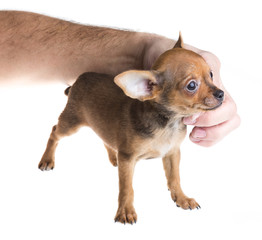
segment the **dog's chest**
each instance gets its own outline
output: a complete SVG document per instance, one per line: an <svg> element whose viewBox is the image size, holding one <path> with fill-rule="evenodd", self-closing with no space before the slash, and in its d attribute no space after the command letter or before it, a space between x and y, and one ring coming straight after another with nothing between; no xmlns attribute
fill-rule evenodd
<svg viewBox="0 0 262 240"><path fill-rule="evenodd" d="M184 125L179 121L177 121L167 125L165 128L157 130L154 134L154 137L146 141L143 156L142 158L146 158L146 159L163 157L169 152L176 147L179 147L181 142L184 138L186 133L186 129Z"/></svg>

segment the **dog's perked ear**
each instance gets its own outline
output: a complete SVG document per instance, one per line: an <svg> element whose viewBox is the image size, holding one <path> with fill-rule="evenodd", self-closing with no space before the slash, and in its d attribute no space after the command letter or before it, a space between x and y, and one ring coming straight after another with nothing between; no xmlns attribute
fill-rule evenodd
<svg viewBox="0 0 262 240"><path fill-rule="evenodd" d="M182 37L181 32L179 32L179 38L176 43L174 47L175 48L184 48L184 43Z"/></svg>
<svg viewBox="0 0 262 240"><path fill-rule="evenodd" d="M132 98L142 101L153 99L156 97L161 87L160 84L161 80L161 77L159 73L155 71L129 70L118 75L114 78L114 82L123 90L126 95Z"/></svg>

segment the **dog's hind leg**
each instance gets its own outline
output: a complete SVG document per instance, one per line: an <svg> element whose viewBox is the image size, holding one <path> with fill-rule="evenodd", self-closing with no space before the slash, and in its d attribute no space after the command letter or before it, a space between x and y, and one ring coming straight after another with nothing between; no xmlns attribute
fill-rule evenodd
<svg viewBox="0 0 262 240"><path fill-rule="evenodd" d="M38 168L43 171L46 170L51 170L54 168L55 162L55 151L59 141L60 140L64 137L74 134L82 125L81 125L79 120L78 119L72 112L68 112L66 108L59 118L58 124L54 126L50 135L45 152L44 153L40 162L39 163Z"/></svg>

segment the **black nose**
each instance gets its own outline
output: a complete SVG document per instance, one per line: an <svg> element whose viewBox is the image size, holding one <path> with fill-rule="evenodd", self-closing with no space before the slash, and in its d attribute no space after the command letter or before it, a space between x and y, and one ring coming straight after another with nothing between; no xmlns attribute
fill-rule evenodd
<svg viewBox="0 0 262 240"><path fill-rule="evenodd" d="M221 102L224 100L224 92L221 90L216 90L213 94L216 99Z"/></svg>

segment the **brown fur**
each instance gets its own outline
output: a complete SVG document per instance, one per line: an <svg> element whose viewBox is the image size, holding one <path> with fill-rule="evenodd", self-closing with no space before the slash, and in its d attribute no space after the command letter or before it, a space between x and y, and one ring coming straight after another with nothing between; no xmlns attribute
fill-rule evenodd
<svg viewBox="0 0 262 240"><path fill-rule="evenodd" d="M111 162L114 166L118 166L119 174L119 206L114 220L123 223L136 223L137 217L133 204L134 194L132 186L132 179L136 162L141 159L162 157L168 185L173 200L184 209L192 209L201 207L195 200L186 196L181 189L179 173L180 151L180 145L186 134L186 127L182 121L183 117L202 111L211 110L220 106L223 100L223 92L212 83L209 67L201 56L191 51L182 48L183 44L181 37L175 47L161 55L155 63L151 71L127 71L115 77L103 74L93 73L85 73L80 76L72 87L65 91L68 96L68 103L59 118L58 124L54 126L48 142L46 150L39 164L40 170L49 170L54 168L55 150L59 140L74 133L82 126L90 126L104 142ZM198 85L197 91L193 92L188 90L188 85L193 79Z"/></svg>

